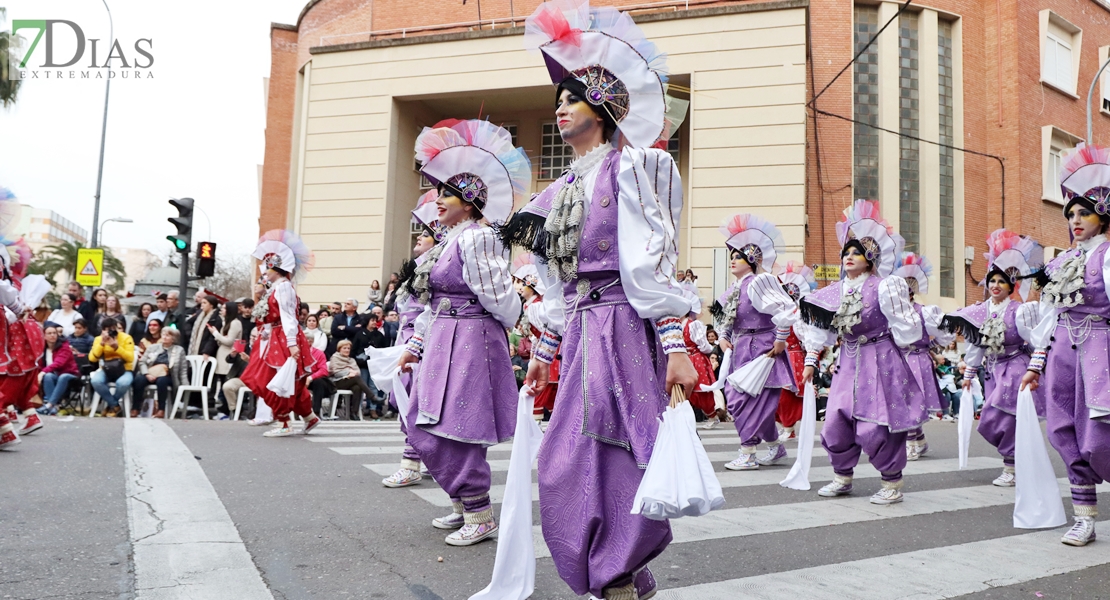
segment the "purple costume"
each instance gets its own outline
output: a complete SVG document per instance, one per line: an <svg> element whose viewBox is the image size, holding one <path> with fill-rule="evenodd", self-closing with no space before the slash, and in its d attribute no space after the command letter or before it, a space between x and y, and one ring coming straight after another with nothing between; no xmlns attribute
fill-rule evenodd
<svg viewBox="0 0 1110 600"><path fill-rule="evenodd" d="M735 317L730 329L720 331L719 335L729 340L733 346L732 357L727 372L732 372L771 350L776 340L776 325L772 319L774 315L760 311L752 301L752 286L757 297L781 297L785 303L760 307L764 310L774 309L788 317L781 323L788 334L794 318L794 306L774 275L745 276L719 299L721 306L728 305L729 296L739 287ZM754 397L738 390L731 385L724 386L724 393L743 448L750 449L749 455L762 442L776 444L778 437L775 420L782 388L797 392L788 354L784 352L776 356L762 392Z"/></svg>
<svg viewBox="0 0 1110 600"><path fill-rule="evenodd" d="M935 366L929 349L934 343L933 338L937 338L935 343L941 346L947 345L954 336L938 329L941 313L939 307L922 305L915 302L914 307L922 323L921 339L903 350L908 365L923 394L926 410L931 411L946 410L946 401L941 392L935 373ZM912 441L925 440L924 432L918 427L907 432L907 440Z"/></svg>
<svg viewBox="0 0 1110 600"><path fill-rule="evenodd" d="M399 301L396 308L399 315L400 325L394 346L405 346L414 334L416 321L419 316L424 312L425 306L420 304L412 295L407 295ZM412 445L404 419L399 419L401 432L406 436L406 442L403 453L402 462L402 467L418 472L421 459L419 454ZM403 373L400 379L411 396L412 390L412 373ZM391 399L392 407L397 408Z"/></svg>
<svg viewBox="0 0 1110 600"><path fill-rule="evenodd" d="M457 226L441 244L445 245L430 274L431 300L424 315L431 318L424 328L420 322L408 345L421 344L425 350L412 386L409 422L417 424L408 431L409 439L435 479L469 523L484 523L493 519L489 496L490 468L486 460L486 447L510 440L514 434L517 393L505 330L520 312L519 299L513 289L501 248L489 228L470 221ZM481 294L474 292L479 279ZM464 269L469 269L471 280L467 279Z"/></svg>
<svg viewBox="0 0 1110 600"><path fill-rule="evenodd" d="M884 482L899 482L906 462L905 433L918 427L927 419L925 398L913 372L896 340L907 345L918 339L922 330L916 312L908 299L908 287L900 277L884 279L871 275L856 289L849 288L847 294L859 294L861 307L858 322L840 336L842 345L828 402L822 440L837 476L850 478L862 452L867 452L871 463L881 474ZM841 280L801 299L801 309L806 319L819 326L831 323L841 304L842 289L849 283ZM811 353L836 339L827 332L825 340L816 342L821 336L806 335L806 347ZM901 331L892 332L892 325L898 326Z"/></svg>
<svg viewBox="0 0 1110 600"><path fill-rule="evenodd" d="M1110 300L1104 280L1105 259L1110 242L1103 241L1094 249L1090 250L1083 271L1082 302L1070 307L1060 307L1054 316L1051 311L1041 311L1045 318L1036 333L1038 348L1047 350L1047 363L1044 369L1047 387L1046 410L1048 438L1066 464L1076 516L1094 516L1097 511L1096 485L1110 477L1110 361ZM1073 249L1059 256L1048 265L1047 270L1054 282L1065 261L1081 251ZM1050 339L1043 339L1045 330L1051 333Z"/></svg>

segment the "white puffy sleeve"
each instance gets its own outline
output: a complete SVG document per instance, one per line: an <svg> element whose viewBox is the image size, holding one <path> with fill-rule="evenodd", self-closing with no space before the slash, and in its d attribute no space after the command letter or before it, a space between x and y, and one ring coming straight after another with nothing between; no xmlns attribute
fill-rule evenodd
<svg viewBox="0 0 1110 600"><path fill-rule="evenodd" d="M786 340L794 323L800 319L796 304L785 291L778 279L774 276L766 273L756 275L748 286L747 293L755 309L764 314L771 315L777 330L777 339Z"/></svg>
<svg viewBox="0 0 1110 600"><path fill-rule="evenodd" d="M20 299L20 292L8 281L4 280L0 280L0 303L7 308L18 315L24 311L24 306Z"/></svg>
<svg viewBox="0 0 1110 600"><path fill-rule="evenodd" d="M978 369L982 364L986 350L982 347L974 344L968 344L964 359L965 366L969 367L973 369ZM967 378L974 378L973 377L964 377Z"/></svg>
<svg viewBox="0 0 1110 600"><path fill-rule="evenodd" d="M817 354L818 354L826 348L833 346L836 342L838 335L835 331L830 330L826 330L799 320L794 325L794 330L807 353L813 355L815 360Z"/></svg>
<svg viewBox="0 0 1110 600"><path fill-rule="evenodd" d="M937 345L942 346L948 346L956 338L956 334L948 331L941 327L941 323L945 315L943 311L939 306L933 305L923 305L922 310L926 331L934 340Z"/></svg>
<svg viewBox="0 0 1110 600"><path fill-rule="evenodd" d="M904 348L920 340L922 333L922 324L913 304L909 299L909 291L908 286L902 277L892 275L882 280L879 285L878 294L881 311L887 319L895 343L900 347Z"/></svg>
<svg viewBox="0 0 1110 600"><path fill-rule="evenodd" d="M1040 314L1042 306L1040 302L1033 301L1024 303L1019 306L1015 315L1015 321L1019 336L1028 344L1033 344L1034 333L1040 323ZM1045 309L1048 305L1042 305Z"/></svg>
<svg viewBox="0 0 1110 600"><path fill-rule="evenodd" d="M561 336L565 328L566 312L565 300L562 287L562 281L550 274L546 266L536 260L540 279L545 284L546 292L541 303L536 303L542 310L542 317L536 322L529 313L529 320L538 325L542 323L542 329L556 336Z"/></svg>
<svg viewBox="0 0 1110 600"><path fill-rule="evenodd" d="M623 288L631 305L641 318L656 321L665 317L683 317L691 312L691 303L678 282L672 278L677 265L678 248L677 244L683 197L680 175L672 158L667 152L657 149L624 148L621 155L618 176L618 211L619 269Z"/></svg>
<svg viewBox="0 0 1110 600"><path fill-rule="evenodd" d="M713 346L708 342L707 335L707 327L703 322L696 320L691 320L688 324L690 336L691 340L695 343L701 353L707 355L713 352Z"/></svg>
<svg viewBox="0 0 1110 600"><path fill-rule="evenodd" d="M479 303L507 328L513 327L521 315L521 301L514 288L507 257L508 252L490 227L470 227L459 236L458 241L463 264L462 271L463 278L472 292L478 297Z"/></svg>
<svg viewBox="0 0 1110 600"><path fill-rule="evenodd" d="M283 279L275 285L274 292L279 308L281 326L289 347L295 346L297 342L297 335L299 324L297 317L298 308L296 296L292 284L287 280Z"/></svg>

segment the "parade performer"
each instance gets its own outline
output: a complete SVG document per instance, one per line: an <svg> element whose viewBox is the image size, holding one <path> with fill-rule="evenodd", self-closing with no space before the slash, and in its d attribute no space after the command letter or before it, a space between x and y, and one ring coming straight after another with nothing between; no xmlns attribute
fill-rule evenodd
<svg viewBox="0 0 1110 600"><path fill-rule="evenodd" d="M533 351L525 384L543 391L557 347L562 357L557 403L538 456L541 528L560 576L577 595L592 594L609 600L647 598L655 593L656 583L647 565L671 542L670 524L631 513L632 501L654 447L659 417L668 404L671 387L678 383L691 393L698 378L682 339L681 319L693 306L674 278L683 187L672 156L651 146L668 139L685 107L667 99L665 59L629 16L610 8L593 8L581 0L543 3L525 22L525 45L541 51L555 89L555 116L562 139L574 149L576 159L567 170L501 229L504 238L534 253L547 266L539 270L548 288L543 305L549 327Z"/></svg>
<svg viewBox="0 0 1110 600"><path fill-rule="evenodd" d="M779 438L780 443L795 437L795 425L801 418L803 410L803 399L797 393L804 388L803 374L806 352L793 326L787 340L787 354L794 378L795 389L783 388L781 392L777 414L778 423L783 427ZM813 270L800 262L788 261L778 276L783 288L796 304L803 297L816 290L818 286Z"/></svg>
<svg viewBox="0 0 1110 600"><path fill-rule="evenodd" d="M945 404L935 372L936 367L931 352L932 346L945 347L955 339L955 335L941 327L944 316L943 310L937 305L922 305L915 300L917 294L927 295L932 267L926 257L907 252L902 258L900 267L893 274L906 280L909 293L909 299L922 322L923 331L919 340L903 350L907 363L912 371L920 389L925 408L931 413L945 409ZM914 461L928 452L929 448L923 429L918 427L907 432L907 460Z"/></svg>
<svg viewBox="0 0 1110 600"><path fill-rule="evenodd" d="M1096 485L1110 477L1110 390L1106 374L1110 364L1110 245L1105 234L1110 223L1110 148L1080 144L1064 161L1059 177L1065 203L1064 211L1075 246L1055 257L1045 268L1047 279L1041 291L1039 323L1033 334L1034 351L1022 384L1035 390L1044 379L1048 438L1067 466L1076 524L1062 538L1062 543L1081 547L1095 540L1095 519L1097 515Z"/></svg>
<svg viewBox="0 0 1110 600"><path fill-rule="evenodd" d="M514 260L514 280L518 292L522 299L524 332L530 336L530 341L533 348L539 345L543 331L548 330L543 305L543 297L546 292L546 287L540 276L532 254L526 253ZM554 408L558 385L559 360L557 348L555 358L551 363L547 387L535 394L533 415L537 421L542 421L545 417L549 418Z"/></svg>
<svg viewBox="0 0 1110 600"><path fill-rule="evenodd" d="M797 307L772 272L783 243L782 234L773 224L756 215L739 214L732 217L721 229L731 256L730 269L736 280L712 307L722 350L732 349L731 365L721 367L731 373L763 355L775 359L761 391L754 395L739 390L730 384L725 386L724 393L741 442L739 457L724 465L727 470L754 470L777 463L787 456L785 448L780 442L775 419L782 390L797 391L789 359L785 353L787 340L798 317ZM762 443L768 444L766 454L756 459L757 447Z"/></svg>
<svg viewBox="0 0 1110 600"><path fill-rule="evenodd" d="M1021 380L1029 366L1031 349L1028 344L1039 319L1039 302L1018 302L1013 295L1018 293L1022 301L1027 301L1032 287L1032 279L1025 279L1042 266L1043 250L1034 240L1000 228L987 238L987 273L983 281L991 298L985 302L978 302L945 317L945 326L951 331L961 333L969 343L965 356L964 389L968 389L981 370L984 378L984 402L978 426L979 433L998 450L1003 460L1003 473L992 482L995 486L1010 487L1015 485L1014 455L1015 451L1017 401ZM1033 391L1034 405L1039 416L1045 416L1044 391Z"/></svg>
<svg viewBox="0 0 1110 600"><path fill-rule="evenodd" d="M29 314L30 309L24 306L20 298L20 278L25 274L31 256L29 248L24 241L21 246L8 243L0 244L0 301L3 305L6 318L0 320L0 399L0 449L20 442L14 429L18 424L17 414L24 415L24 423L17 435L27 435L42 428L43 424L30 400L39 392L37 362L44 351L45 343L41 326Z"/></svg>
<svg viewBox="0 0 1110 600"><path fill-rule="evenodd" d="M261 398L272 411L280 426L263 434L267 437L286 437L294 434L290 424L290 412L304 419L304 433L308 434L321 421L313 411L311 396L305 384L306 377L312 372L315 362L310 351L310 346L296 319L300 302L291 279L306 274L314 264L314 256L301 239L291 231L271 230L261 237L252 256L261 262L259 267L265 281L264 290L252 311L260 334L259 341L241 378L256 397ZM271 383L291 358L295 372L291 395L281 395L269 388Z"/></svg>
<svg viewBox="0 0 1110 600"><path fill-rule="evenodd" d="M696 290L687 286L683 286L687 298L691 303L691 312L683 318L683 339L687 353L698 375L698 384L688 399L693 407L699 410L708 418L712 417L720 421L727 414L723 411L718 413L714 392L699 391L702 385L712 386L716 379L709 356L714 350L707 337L708 330L706 324L699 320L702 303L696 294Z"/></svg>
<svg viewBox="0 0 1110 600"><path fill-rule="evenodd" d="M906 462L905 433L920 426L927 418L918 383L901 350L921 339L922 322L909 299L909 290L905 280L893 275L905 243L881 217L876 203L857 199L836 225L842 260L841 280L801 299L799 310L809 326L804 328L803 343L807 350L804 381L811 382L820 352L840 338L841 349L829 396L821 441L829 455L835 475L834 480L819 490L821 496L831 497L851 494L853 472L863 451L882 476L881 488L869 501L881 505L902 502L902 471Z"/></svg>
<svg viewBox="0 0 1110 600"><path fill-rule="evenodd" d="M419 361L410 396L409 439L431 474L453 501L454 513L432 521L439 529L460 529L445 538L448 545L470 546L497 534L490 498L491 471L486 459L487 447L512 439L515 428L517 392L505 330L514 326L521 312L520 299L513 287L506 251L487 222L503 223L531 180L530 162L522 149L513 147L509 131L485 121L469 120L424 130L416 140L416 158L421 164L421 172L436 185L439 224L447 229L444 240L428 251L413 277L412 288L426 308L399 362L402 370Z"/></svg>
<svg viewBox="0 0 1110 600"><path fill-rule="evenodd" d="M421 264L426 253L444 239L444 233L438 222L438 210L435 203L439 195L437 191L433 189L422 195L418 202L417 208L412 212L412 222L422 227L413 250L413 258L405 261L400 270L396 307L400 319L397 338L394 342L395 346L406 346L414 333L416 321L426 308L420 301L411 286L416 267ZM411 444L405 419L398 419L402 433L407 437L399 470L381 481L386 488L400 488L415 485L422 480L420 455ZM411 373L402 373L401 382L411 396L412 378ZM399 410L394 402L393 407Z"/></svg>

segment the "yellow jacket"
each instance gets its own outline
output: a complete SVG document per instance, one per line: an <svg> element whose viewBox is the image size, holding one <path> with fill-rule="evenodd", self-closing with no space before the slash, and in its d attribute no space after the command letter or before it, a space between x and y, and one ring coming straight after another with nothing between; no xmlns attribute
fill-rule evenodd
<svg viewBox="0 0 1110 600"><path fill-rule="evenodd" d="M99 335L95 337L93 346L88 356L89 361L94 364L100 360L105 360L122 359L125 365L125 369L129 371L133 370L135 359L134 342L131 336L122 332L118 332L116 338L118 348L113 349L111 346L102 345L103 337Z"/></svg>

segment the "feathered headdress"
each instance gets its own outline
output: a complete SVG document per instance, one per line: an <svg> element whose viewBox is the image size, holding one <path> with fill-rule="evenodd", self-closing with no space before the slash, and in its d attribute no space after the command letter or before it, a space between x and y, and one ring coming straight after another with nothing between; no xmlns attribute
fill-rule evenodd
<svg viewBox="0 0 1110 600"><path fill-rule="evenodd" d="M630 16L611 7L590 7L588 0L555 0L542 3L525 22L525 48L542 51L552 82L557 85L572 76L586 87L586 101L611 116L621 134L631 146L648 148L660 140L667 140L682 122L689 102L667 96L667 57L643 33Z"/></svg>
<svg viewBox="0 0 1110 600"><path fill-rule="evenodd" d="M929 260L925 257L911 252L908 252L903 255L900 266L894 271L894 275L904 278L911 290L916 294L927 295L929 288L929 278L932 274L933 268Z"/></svg>
<svg viewBox="0 0 1110 600"><path fill-rule="evenodd" d="M1110 148L1091 145L1081 142L1070 152L1066 154L1059 175L1062 194L1065 201L1064 213L1065 217L1073 204L1080 203L1102 217L1110 213Z"/></svg>
<svg viewBox="0 0 1110 600"><path fill-rule="evenodd" d="M1034 240L1005 229L998 229L990 234L987 239L988 252L984 254L987 264L987 274L980 285L985 285L992 275L996 273L1003 275L1010 284L1012 289L1016 288L1023 300L1027 300L1032 286L1032 279L1019 279L1030 275L1043 264L1043 248Z"/></svg>
<svg viewBox="0 0 1110 600"><path fill-rule="evenodd" d="M521 281L526 285L533 288L540 296L544 295L546 288L539 276L539 272L538 268L535 264L533 255L530 253L523 253L516 258L513 262L513 277Z"/></svg>
<svg viewBox="0 0 1110 600"><path fill-rule="evenodd" d="M415 148L416 160L422 164L421 172L437 186L441 184L456 192L463 200L476 206L489 222L498 223L507 219L516 201L523 198L531 181L531 165L523 149L513 147L511 134L503 128L483 120L452 121L449 126L425 128L416 140Z"/></svg>
<svg viewBox="0 0 1110 600"><path fill-rule="evenodd" d="M781 233L774 224L757 215L744 213L735 215L728 220L720 229L728 247L739 252L754 269L759 266L766 272L772 272L778 254L784 247L784 241Z"/></svg>
<svg viewBox="0 0 1110 600"><path fill-rule="evenodd" d="M431 234L437 242L442 240L444 232L438 221L438 210L435 203L438 197L438 193L434 188L424 193L418 200L416 209L412 211L412 222L423 226L433 233Z"/></svg>
<svg viewBox="0 0 1110 600"><path fill-rule="evenodd" d="M802 263L789 260L777 275L785 290L796 302L801 298L816 290L818 286L814 271L808 266Z"/></svg>
<svg viewBox="0 0 1110 600"><path fill-rule="evenodd" d="M263 273L270 268L278 268L288 273L298 281L315 266L315 256L299 236L288 230L275 229L267 232L260 238L252 256L262 262L258 269Z"/></svg>
<svg viewBox="0 0 1110 600"><path fill-rule="evenodd" d="M844 211L836 226L838 240L842 247L854 241L862 246L865 258L875 266L876 272L879 276L885 278L893 273L902 254L905 242L881 216L878 203L862 199L856 201Z"/></svg>
<svg viewBox="0 0 1110 600"><path fill-rule="evenodd" d="M16 278L21 279L26 276L34 253L25 238L21 237L13 242L5 242L10 260L10 270L12 275Z"/></svg>

